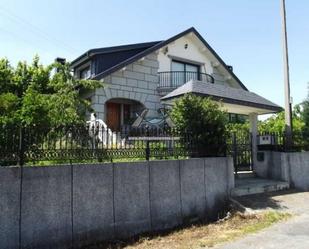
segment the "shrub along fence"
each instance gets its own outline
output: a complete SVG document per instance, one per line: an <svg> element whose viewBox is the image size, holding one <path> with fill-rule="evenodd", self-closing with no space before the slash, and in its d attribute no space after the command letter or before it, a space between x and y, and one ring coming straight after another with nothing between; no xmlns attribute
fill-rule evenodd
<svg viewBox="0 0 309 249"><path fill-rule="evenodd" d="M73 125L75 126L47 127L12 127L4 126L0 127L0 161L1 165L12 165L28 163L32 164L41 161L64 162L73 161L80 162L92 160L96 160L100 162L107 161L112 161L118 159L142 159L146 160L155 159L160 159L196 157L225 156L227 147L224 139L215 144L201 146L197 137L191 132L180 132L174 129L163 129L157 128L153 129L145 128L140 128L136 129L130 128L123 129L119 132L114 132L99 125L97 126Z"/></svg>

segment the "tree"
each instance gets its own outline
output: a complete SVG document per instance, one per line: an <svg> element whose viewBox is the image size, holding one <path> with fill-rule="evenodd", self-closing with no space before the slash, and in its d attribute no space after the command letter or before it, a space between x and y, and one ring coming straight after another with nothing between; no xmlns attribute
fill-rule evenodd
<svg viewBox="0 0 309 249"><path fill-rule="evenodd" d="M192 94L188 94L176 100L171 112L171 116L178 132L184 137L189 133L192 134L192 143L196 148L199 156L217 155L223 153L225 148L224 145L226 137L226 130L227 116L225 112L220 110L220 106L209 98L203 98Z"/></svg>
<svg viewBox="0 0 309 249"><path fill-rule="evenodd" d="M304 125L303 130L306 135L309 136L309 82L308 85L308 94L306 99L302 104L303 110L301 114L302 119L304 123Z"/></svg>
<svg viewBox="0 0 309 249"><path fill-rule="evenodd" d="M279 133L283 133L285 130L285 118L284 111L277 114L272 115L272 116L264 121L260 121L258 125L259 132L266 132ZM292 123L293 127L293 131L297 133L301 132L304 126L304 125L303 121L299 113L299 110L296 105L292 113L293 122Z"/></svg>
<svg viewBox="0 0 309 249"><path fill-rule="evenodd" d="M100 82L91 80L77 80L72 74L70 68L69 63L64 64L56 63L46 66L39 63L39 58L37 55L29 66L26 62L19 62L16 68L12 67L7 59L0 59L0 124L22 125L27 126L35 125L40 126L55 126L79 123L84 121L85 115L85 110L90 109L90 103L85 100L81 97L81 92L93 90L101 85Z"/></svg>

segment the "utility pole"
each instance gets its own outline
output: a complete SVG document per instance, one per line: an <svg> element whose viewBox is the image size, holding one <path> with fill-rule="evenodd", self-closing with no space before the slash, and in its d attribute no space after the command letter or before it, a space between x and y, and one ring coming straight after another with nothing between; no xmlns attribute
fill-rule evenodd
<svg viewBox="0 0 309 249"><path fill-rule="evenodd" d="M292 106L290 92L290 85L289 70L288 49L287 35L286 18L285 0L281 0L281 6L282 26L283 48L284 71L284 78L285 100L285 130L287 137L287 141L286 141L288 146L292 144Z"/></svg>

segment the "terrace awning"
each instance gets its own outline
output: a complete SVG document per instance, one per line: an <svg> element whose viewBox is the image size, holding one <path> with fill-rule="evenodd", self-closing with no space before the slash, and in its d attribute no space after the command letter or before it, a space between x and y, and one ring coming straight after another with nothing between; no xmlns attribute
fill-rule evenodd
<svg viewBox="0 0 309 249"><path fill-rule="evenodd" d="M173 100L183 95L188 93L192 93L200 96L211 97L215 101L220 101L223 105L223 109L230 113L242 114L247 115L254 113L258 115L263 114L275 113L283 110L281 107L274 103L257 94L247 91L243 89L233 88L225 85L213 84L206 82L199 81L195 80L191 80L161 98L161 101L172 104Z"/></svg>

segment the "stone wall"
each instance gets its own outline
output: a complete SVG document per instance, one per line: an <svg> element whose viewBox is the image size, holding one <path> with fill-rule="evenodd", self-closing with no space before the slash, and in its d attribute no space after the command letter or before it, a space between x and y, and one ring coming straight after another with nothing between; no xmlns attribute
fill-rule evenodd
<svg viewBox="0 0 309 249"><path fill-rule="evenodd" d="M276 180L285 181L289 182L291 186L305 191L309 191L309 152L297 152L287 153L281 152L263 151L258 152L262 153L264 158L263 160L258 160L254 166L254 170L257 175L261 177L274 179Z"/></svg>
<svg viewBox="0 0 309 249"><path fill-rule="evenodd" d="M104 87L96 90L94 95L92 95L92 106L100 119L105 119L105 102L114 98L120 98L134 100L139 102L149 109L148 116L157 116L157 109L161 107L160 102L160 97L157 92L157 90L159 79L157 74L159 65L156 53L151 53L142 59L126 66L126 67L104 78Z"/></svg>
<svg viewBox="0 0 309 249"><path fill-rule="evenodd" d="M20 189L21 177L20 167L0 167L0 249L12 249L19 248L19 235L21 235L21 248L71 248L72 244L74 248L101 241L125 238L145 232L161 230L174 227L183 223L205 218L212 219L216 218L218 213L226 205L231 189L234 185L233 167L231 158L208 158L200 159L158 161L127 163L114 163L85 165L37 167L25 167L22 176L22 185Z"/></svg>

